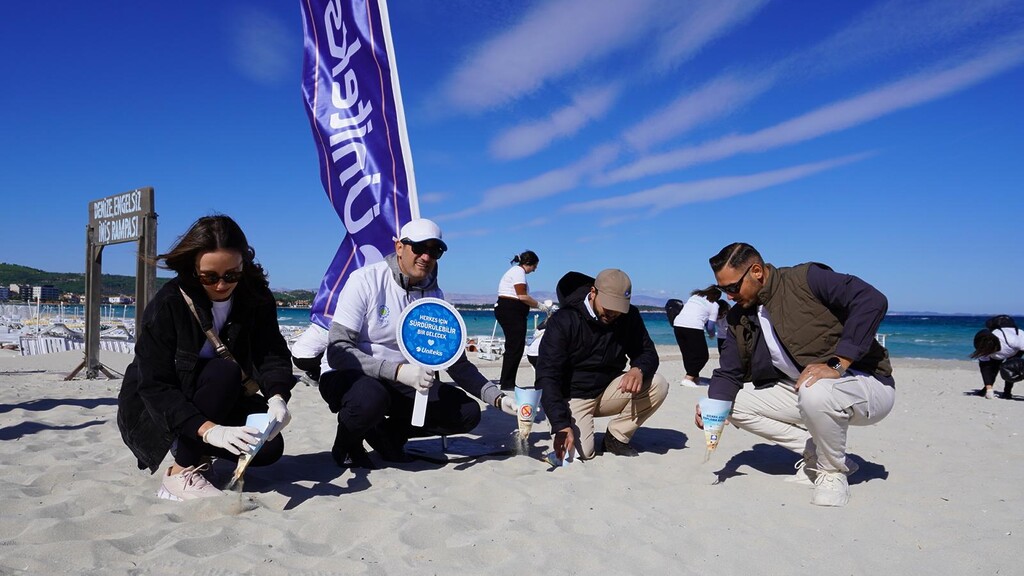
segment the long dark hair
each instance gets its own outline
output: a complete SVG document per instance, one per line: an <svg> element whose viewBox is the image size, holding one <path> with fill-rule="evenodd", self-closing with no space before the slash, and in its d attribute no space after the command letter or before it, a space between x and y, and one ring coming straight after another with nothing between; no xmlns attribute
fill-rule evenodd
<svg viewBox="0 0 1024 576"><path fill-rule="evenodd" d="M249 244L243 231L235 221L226 215L217 214L201 217L192 224L188 231L178 238L168 252L157 256L157 262L160 267L174 271L181 283L196 286L200 285L196 273L196 257L201 254L221 249L239 252L243 259L243 275L239 288L269 287L266 271L255 259L255 251Z"/></svg>
<svg viewBox="0 0 1024 576"><path fill-rule="evenodd" d="M523 266L537 265L539 262L539 258L536 253L530 250L526 250L520 254L513 257L509 264L517 264Z"/></svg>
<svg viewBox="0 0 1024 576"><path fill-rule="evenodd" d="M973 343L975 348L974 352L969 356L972 358L978 358L984 356L988 356L997 352L1001 349L1001 344L998 338L990 330L984 329L976 333Z"/></svg>
<svg viewBox="0 0 1024 576"><path fill-rule="evenodd" d="M720 289L713 285L703 289L697 289L691 292L691 296L698 295L706 299L711 302L715 302L719 300L722 294Z"/></svg>

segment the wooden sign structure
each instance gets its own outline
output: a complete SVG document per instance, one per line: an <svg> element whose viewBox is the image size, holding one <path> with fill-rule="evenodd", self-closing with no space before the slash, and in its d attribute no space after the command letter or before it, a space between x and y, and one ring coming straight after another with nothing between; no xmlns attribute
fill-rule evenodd
<svg viewBox="0 0 1024 576"><path fill-rule="evenodd" d="M137 255L135 310L136 330L140 325L144 309L154 294L156 282L156 214L154 210L154 191L152 187L144 187L89 202L89 221L87 227L86 258L86 305L85 358L81 364L64 379L71 381L84 367L86 379L95 379L101 371L108 378L115 378L114 374L99 362L102 256L105 245L138 241Z"/></svg>

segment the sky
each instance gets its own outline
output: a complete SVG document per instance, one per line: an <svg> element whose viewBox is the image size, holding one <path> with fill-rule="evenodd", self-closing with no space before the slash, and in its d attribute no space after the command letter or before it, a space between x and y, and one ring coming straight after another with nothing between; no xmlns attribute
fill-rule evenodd
<svg viewBox="0 0 1024 576"><path fill-rule="evenodd" d="M450 249L440 262L440 284L447 293L493 294L513 255L529 248L539 254L541 266L528 279L532 291L550 291L564 272L621 268L631 276L635 293L667 300L715 282L707 259L733 241L749 242L777 267L813 260L861 277L888 295L890 311L1024 314L1024 272L1018 251L1024 200L1024 4L1018 0L886 0L855 2L724 0L678 2L670 0L400 0L388 6L421 214L438 222ZM225 212L241 224L276 289L316 289L344 233L321 185L314 143L300 89L303 35L299 3L285 0L11 3L0 20L0 261L56 272L84 272L88 202L146 185L154 187L161 253L199 216ZM134 243L104 248L103 272L134 275Z"/></svg>

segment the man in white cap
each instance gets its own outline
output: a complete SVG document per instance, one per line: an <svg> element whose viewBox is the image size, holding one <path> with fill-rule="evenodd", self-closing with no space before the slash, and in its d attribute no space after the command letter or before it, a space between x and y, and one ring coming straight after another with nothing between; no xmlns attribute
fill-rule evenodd
<svg viewBox="0 0 1024 576"><path fill-rule="evenodd" d="M661 406L667 395L669 387L667 380L658 374L659 358L638 309L630 304L631 282L627 274L619 269L605 269L595 279L575 272L568 273L559 283L560 309L548 319L536 366L536 387L543 390L541 401L551 423L556 455L560 459L575 449L584 460L595 456L594 417L611 416L603 442L604 452L622 456L638 456L637 450L630 443L635 432Z"/></svg>
<svg viewBox="0 0 1024 576"><path fill-rule="evenodd" d="M460 389L450 385L437 385L433 371L407 362L397 343L396 326L404 308L416 300L425 297L444 298L436 278L437 262L447 250L440 228L429 219L415 219L404 225L395 241L395 251L380 262L360 268L352 273L342 290L335 309L320 379L319 391L331 410L338 414L338 428L331 455L340 466L374 468L363 446L365 438L384 461L405 462L411 460L403 448L409 437L465 433L476 427L481 417L479 404L462 390L468 391L490 405L515 415L514 400L501 393L497 384L487 380L464 355L446 370ZM423 428L410 425L416 391L429 390L430 399Z"/></svg>

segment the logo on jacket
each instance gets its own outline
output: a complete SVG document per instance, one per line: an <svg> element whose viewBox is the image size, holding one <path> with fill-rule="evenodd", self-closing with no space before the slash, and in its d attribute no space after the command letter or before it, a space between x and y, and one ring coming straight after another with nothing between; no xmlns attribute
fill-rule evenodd
<svg viewBox="0 0 1024 576"><path fill-rule="evenodd" d="M382 325L387 325L390 314L390 309L385 305L381 305L377 310L378 323Z"/></svg>

